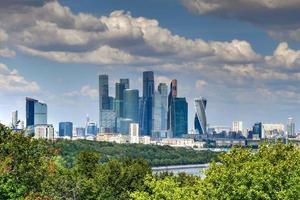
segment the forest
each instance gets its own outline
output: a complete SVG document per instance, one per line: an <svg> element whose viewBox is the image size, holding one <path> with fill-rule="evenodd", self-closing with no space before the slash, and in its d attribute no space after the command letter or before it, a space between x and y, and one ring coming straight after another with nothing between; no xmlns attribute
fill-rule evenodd
<svg viewBox="0 0 300 200"><path fill-rule="evenodd" d="M74 153L75 158L70 166L62 154L63 150L54 144L44 140L36 140L30 137L26 137L21 133L17 133L0 124L0 199L24 199L29 200L33 199L46 200L86 200L98 199L119 200L131 199L140 200L163 200L230 199L279 199L300 199L300 151L298 147L292 144L287 145L280 142L273 144L262 144L257 151L245 148L232 148L229 152L219 155L218 161L212 161L203 178L182 173L177 175L165 173L156 175L151 173L151 168L147 160L141 158L119 157L108 157L103 160L103 156L100 151L95 151L91 148L81 150L77 149L78 154Z"/></svg>

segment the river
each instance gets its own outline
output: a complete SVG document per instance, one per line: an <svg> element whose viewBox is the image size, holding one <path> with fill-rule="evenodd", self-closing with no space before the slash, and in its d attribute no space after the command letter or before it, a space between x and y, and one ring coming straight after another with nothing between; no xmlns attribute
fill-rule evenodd
<svg viewBox="0 0 300 200"><path fill-rule="evenodd" d="M153 173L170 172L176 174L184 172L191 175L195 175L197 176L204 177L204 170L206 170L207 169L209 165L207 164L195 164L191 165L176 165L168 166L152 167L152 169Z"/></svg>

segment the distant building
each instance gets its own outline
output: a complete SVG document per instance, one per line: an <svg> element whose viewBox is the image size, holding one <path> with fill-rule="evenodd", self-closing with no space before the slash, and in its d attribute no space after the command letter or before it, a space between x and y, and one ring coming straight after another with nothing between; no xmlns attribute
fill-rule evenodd
<svg viewBox="0 0 300 200"><path fill-rule="evenodd" d="M72 131L73 133L73 123L71 122L60 122L59 125L59 137L63 137L68 136L66 137L71 137L73 136Z"/></svg>
<svg viewBox="0 0 300 200"><path fill-rule="evenodd" d="M100 117L101 115L101 121L100 132L107 133L115 132L116 130L116 112L112 110L101 110Z"/></svg>
<svg viewBox="0 0 300 200"><path fill-rule="evenodd" d="M124 92L124 117L130 119L132 119L133 122L139 122L139 91L135 89L126 89Z"/></svg>
<svg viewBox="0 0 300 200"><path fill-rule="evenodd" d="M85 128L83 127L76 127L75 130L77 138L78 137L85 137Z"/></svg>
<svg viewBox="0 0 300 200"><path fill-rule="evenodd" d="M45 124L41 125L35 125L34 128L34 138L37 139L44 139L53 140L54 138L54 130L53 125Z"/></svg>
<svg viewBox="0 0 300 200"><path fill-rule="evenodd" d="M263 133L262 128L262 123L260 122L258 122L254 124L252 132L252 136L250 136L254 139L261 139L262 137L262 131Z"/></svg>
<svg viewBox="0 0 300 200"><path fill-rule="evenodd" d="M131 119L127 118L121 118L120 121L120 133L126 135L130 134L129 133L130 124L135 122Z"/></svg>
<svg viewBox="0 0 300 200"><path fill-rule="evenodd" d="M121 80L120 78L120 83L123 84L124 84L125 88L125 89L129 89L130 87L130 83L128 78L124 79L126 78L122 78Z"/></svg>
<svg viewBox="0 0 300 200"><path fill-rule="evenodd" d="M153 128L152 132L153 132L152 136L155 135L160 135L160 132L163 131L167 130L167 126L168 106L168 88L166 83L160 83L158 87L158 91L154 93L153 111L152 120Z"/></svg>
<svg viewBox="0 0 300 200"><path fill-rule="evenodd" d="M142 135L150 135L152 131L152 116L153 112L152 110L153 106L154 86L154 75L153 71L147 71L143 72L143 97L141 113L140 118L141 116L141 128L140 126Z"/></svg>
<svg viewBox="0 0 300 200"><path fill-rule="evenodd" d="M290 137L296 137L295 127L295 123L293 118L291 117L288 118L287 129L287 135Z"/></svg>
<svg viewBox="0 0 300 200"><path fill-rule="evenodd" d="M207 100L204 98L198 98L200 99L195 99L195 108L196 112L194 121L195 131L202 135L205 134L207 134L207 126L206 113L205 109L206 111Z"/></svg>
<svg viewBox="0 0 300 200"><path fill-rule="evenodd" d="M241 121L233 121L232 124L232 131L238 133L239 132L243 132L243 122Z"/></svg>
<svg viewBox="0 0 300 200"><path fill-rule="evenodd" d="M37 100L30 98L26 97L26 127L42 124L47 124L47 105L44 103L42 103Z"/></svg>
<svg viewBox="0 0 300 200"><path fill-rule="evenodd" d="M18 129L18 125L20 121L18 119L18 111L16 110L17 111L13 111L12 114L12 125L11 123L12 127L13 130Z"/></svg>
<svg viewBox="0 0 300 200"><path fill-rule="evenodd" d="M87 126L87 131L86 129L87 135L85 136L96 136L97 132L97 127L96 123L92 122L89 122Z"/></svg>
<svg viewBox="0 0 300 200"><path fill-rule="evenodd" d="M99 127L101 127L101 121L102 123L101 115L101 111L104 110L110 110L111 108L111 101L109 97L109 90L108 79L108 75L99 75Z"/></svg>
<svg viewBox="0 0 300 200"><path fill-rule="evenodd" d="M177 97L177 80L173 79L170 85L170 92L168 98L168 118L167 123L168 133L168 137L176 137L174 138L180 137L184 137L187 133L188 135L188 105L186 99Z"/></svg>
<svg viewBox="0 0 300 200"><path fill-rule="evenodd" d="M119 117L124 117L124 98L125 84L123 83L116 83L115 86L115 108L116 116Z"/></svg>
<svg viewBox="0 0 300 200"><path fill-rule="evenodd" d="M263 123L262 126L262 138L273 139L275 139L279 137L280 138L284 137L284 124L279 123L277 124L269 124Z"/></svg>
<svg viewBox="0 0 300 200"><path fill-rule="evenodd" d="M130 143L139 143L139 124L137 123L130 123L129 133L130 137Z"/></svg>

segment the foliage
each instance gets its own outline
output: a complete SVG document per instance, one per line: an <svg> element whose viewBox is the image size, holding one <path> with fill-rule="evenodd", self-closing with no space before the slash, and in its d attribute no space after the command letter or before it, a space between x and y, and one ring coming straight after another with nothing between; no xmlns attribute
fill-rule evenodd
<svg viewBox="0 0 300 200"><path fill-rule="evenodd" d="M59 140L53 144L54 147L60 149L62 157L67 161L68 166L74 165L76 155L81 151L87 151L98 152L101 156L101 162L106 162L110 159L120 159L125 157L129 157L133 159L141 158L147 160L150 166L180 165L183 164L199 164L208 163L212 161L217 161L218 156L220 153L209 151L196 151L192 149L182 148L175 148L168 146L149 145L137 144L120 144L114 143L83 140L72 141L68 140Z"/></svg>

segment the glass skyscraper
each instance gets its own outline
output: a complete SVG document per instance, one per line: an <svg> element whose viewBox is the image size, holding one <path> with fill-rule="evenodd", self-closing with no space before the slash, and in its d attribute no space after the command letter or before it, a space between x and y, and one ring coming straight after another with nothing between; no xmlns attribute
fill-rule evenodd
<svg viewBox="0 0 300 200"><path fill-rule="evenodd" d="M47 124L47 105L44 103L40 103L38 100L26 97L26 127L32 126L40 124Z"/></svg>
<svg viewBox="0 0 300 200"><path fill-rule="evenodd" d="M173 79L170 85L170 92L168 98L168 115L167 119L168 119L167 123L168 133L168 137L176 137L174 138L180 137L184 137L188 132L188 104L185 98L183 98L177 97L177 80Z"/></svg>
<svg viewBox="0 0 300 200"><path fill-rule="evenodd" d="M60 122L59 125L59 136L62 137L66 136L71 137L72 137L73 133L72 135L73 129L73 123L71 122Z"/></svg>
<svg viewBox="0 0 300 200"><path fill-rule="evenodd" d="M101 113L101 121L100 132L104 133L108 133L115 132L116 130L116 113L112 110L102 110Z"/></svg>
<svg viewBox="0 0 300 200"><path fill-rule="evenodd" d="M152 118L153 112L152 110L153 106L154 86L154 75L153 71L146 71L144 72L143 73L143 99L141 109L141 116L140 114L141 120L140 118L141 131L142 135L150 135L152 131Z"/></svg>
<svg viewBox="0 0 300 200"><path fill-rule="evenodd" d="M207 132L207 125L206 114L205 109L206 111L207 100L203 98L198 98L200 99L195 99L195 112L196 110L194 121L194 127L196 132L200 134L206 134Z"/></svg>
<svg viewBox="0 0 300 200"><path fill-rule="evenodd" d="M289 137L294 137L296 136L295 129L295 123L293 118L291 117L288 118L287 129L287 133Z"/></svg>
<svg viewBox="0 0 300 200"><path fill-rule="evenodd" d="M109 93L108 80L108 75L99 75L99 125L101 128L101 111L104 110L109 110L111 106L110 103Z"/></svg>
<svg viewBox="0 0 300 200"><path fill-rule="evenodd" d="M152 133L154 133L156 135L162 131L163 130L167 130L167 113L168 93L168 89L167 84L163 83L160 83L158 87L158 92L157 90L154 94L153 111L153 115L152 119L153 123L153 128Z"/></svg>
<svg viewBox="0 0 300 200"><path fill-rule="evenodd" d="M139 91L135 89L126 89L124 92L124 117L130 119L132 119L133 122L138 122L139 120Z"/></svg>
<svg viewBox="0 0 300 200"><path fill-rule="evenodd" d="M124 79L120 79L120 83L125 85L125 89L129 89L130 88L130 84L129 79L125 78L127 79L122 78Z"/></svg>
<svg viewBox="0 0 300 200"><path fill-rule="evenodd" d="M116 116L119 117L124 117L124 96L125 84L123 83L116 83L115 88L115 106Z"/></svg>

